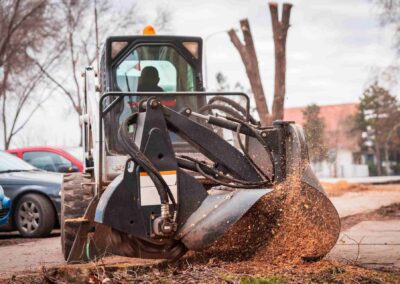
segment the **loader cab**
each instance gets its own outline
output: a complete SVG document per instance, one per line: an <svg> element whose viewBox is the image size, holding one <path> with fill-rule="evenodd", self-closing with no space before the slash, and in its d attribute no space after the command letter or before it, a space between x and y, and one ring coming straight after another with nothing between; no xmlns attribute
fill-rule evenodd
<svg viewBox="0 0 400 284"><path fill-rule="evenodd" d="M103 51L100 69L101 77L101 93L113 91L130 92L150 91L173 92L184 92L203 91L203 86L201 64L202 56L201 52L202 48L202 38L194 37L170 36L162 36L153 35L149 36L125 36L111 37L106 40L105 47ZM142 83L150 78L142 78L150 72L142 72L150 68L157 71L159 77L158 85L159 89L140 89Z"/></svg>
<svg viewBox="0 0 400 284"><path fill-rule="evenodd" d="M108 154L113 155L124 154L116 138L118 127L130 114L138 110L139 102L147 96L159 96L162 104L176 110L186 107L196 110L207 103L204 96L197 96L189 93L204 91L202 77L202 39L197 37L169 36L147 35L143 36L127 36L109 37L106 41L100 64L100 86L102 94L110 92L120 92L133 94L124 97L123 101L118 102L105 117L106 147ZM172 93L188 92L188 95L176 96ZM108 97L105 103L110 105L114 98ZM177 141L177 136L173 135L173 140Z"/></svg>

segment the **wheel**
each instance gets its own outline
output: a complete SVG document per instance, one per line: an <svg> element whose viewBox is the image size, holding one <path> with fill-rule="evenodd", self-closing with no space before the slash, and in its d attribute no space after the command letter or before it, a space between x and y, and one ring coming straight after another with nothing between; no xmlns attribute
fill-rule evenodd
<svg viewBox="0 0 400 284"><path fill-rule="evenodd" d="M15 222L18 230L22 236L27 237L44 237L49 235L51 231L54 227L56 220L55 211L53 206L49 200L45 197L41 195L37 194L25 194L18 202L14 214Z"/></svg>
<svg viewBox="0 0 400 284"><path fill-rule="evenodd" d="M94 187L88 183L92 182L89 174L79 173L73 173L69 174L64 174L63 183L61 191L61 240L62 250L65 260L67 260L73 244L76 235L79 228L79 222L65 222L66 219L71 219L83 217L87 207L94 196Z"/></svg>

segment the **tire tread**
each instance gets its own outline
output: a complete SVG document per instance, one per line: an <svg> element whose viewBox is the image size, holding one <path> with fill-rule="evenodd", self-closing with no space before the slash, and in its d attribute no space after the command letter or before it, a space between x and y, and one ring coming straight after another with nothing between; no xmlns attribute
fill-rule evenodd
<svg viewBox="0 0 400 284"><path fill-rule="evenodd" d="M78 218L83 216L90 202L94 196L94 186L86 183L91 183L91 179L90 175L81 173L64 174L63 184L61 192L61 238L62 252L66 261L70 252L77 232L79 228L79 223L69 222L65 222L66 219Z"/></svg>

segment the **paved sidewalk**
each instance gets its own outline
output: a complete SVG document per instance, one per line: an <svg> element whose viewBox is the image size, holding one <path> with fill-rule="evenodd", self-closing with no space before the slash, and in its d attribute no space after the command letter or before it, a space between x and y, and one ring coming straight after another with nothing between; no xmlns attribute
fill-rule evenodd
<svg viewBox="0 0 400 284"><path fill-rule="evenodd" d="M327 257L339 260L343 260L360 263L359 264L376 267L393 267L400 268L400 220L391 220L387 221L364 221L349 229L341 233L338 243Z"/></svg>
<svg viewBox="0 0 400 284"><path fill-rule="evenodd" d="M380 208L380 207L389 205L395 203L400 203L400 190L393 190L391 191L373 191L351 192L346 193L340 196L335 197L331 197L330 199L336 208L341 218L344 217L360 213L372 211Z"/></svg>
<svg viewBox="0 0 400 284"><path fill-rule="evenodd" d="M349 178L344 178L346 177L338 178L319 178L320 182L327 183L336 183L340 181L345 181L351 184L379 184L396 183L400 183L400 176L377 176L375 177L369 177Z"/></svg>
<svg viewBox="0 0 400 284"><path fill-rule="evenodd" d="M20 271L29 272L27 271L38 272L43 267L63 267L66 263L63 258L60 245L61 241L60 236L42 239L36 239L31 242L20 243L13 245L0 247L0 284L2 279L10 277L14 274L18 274ZM115 256L111 256L103 258L103 263L107 265L136 266L142 266L153 265L161 262L161 260L143 259ZM92 268L93 264L91 263L84 264L71 264L69 267L79 266L79 268Z"/></svg>
<svg viewBox="0 0 400 284"><path fill-rule="evenodd" d="M52 237L50 238L38 239L31 242L27 242L14 245L0 247L0 274L8 273L23 270L36 270L43 266L50 266L64 263L64 260L62 256L60 245L60 237Z"/></svg>

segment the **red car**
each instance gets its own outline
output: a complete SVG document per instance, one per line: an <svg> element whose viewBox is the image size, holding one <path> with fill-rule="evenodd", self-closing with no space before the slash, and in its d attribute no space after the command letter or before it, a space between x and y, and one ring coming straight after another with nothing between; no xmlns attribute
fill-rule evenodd
<svg viewBox="0 0 400 284"><path fill-rule="evenodd" d="M13 154L34 166L37 168L52 172L60 172L64 173L73 172L83 172L83 167L82 162L71 154L64 150L59 148L53 147L33 147L14 149L6 151Z"/></svg>

